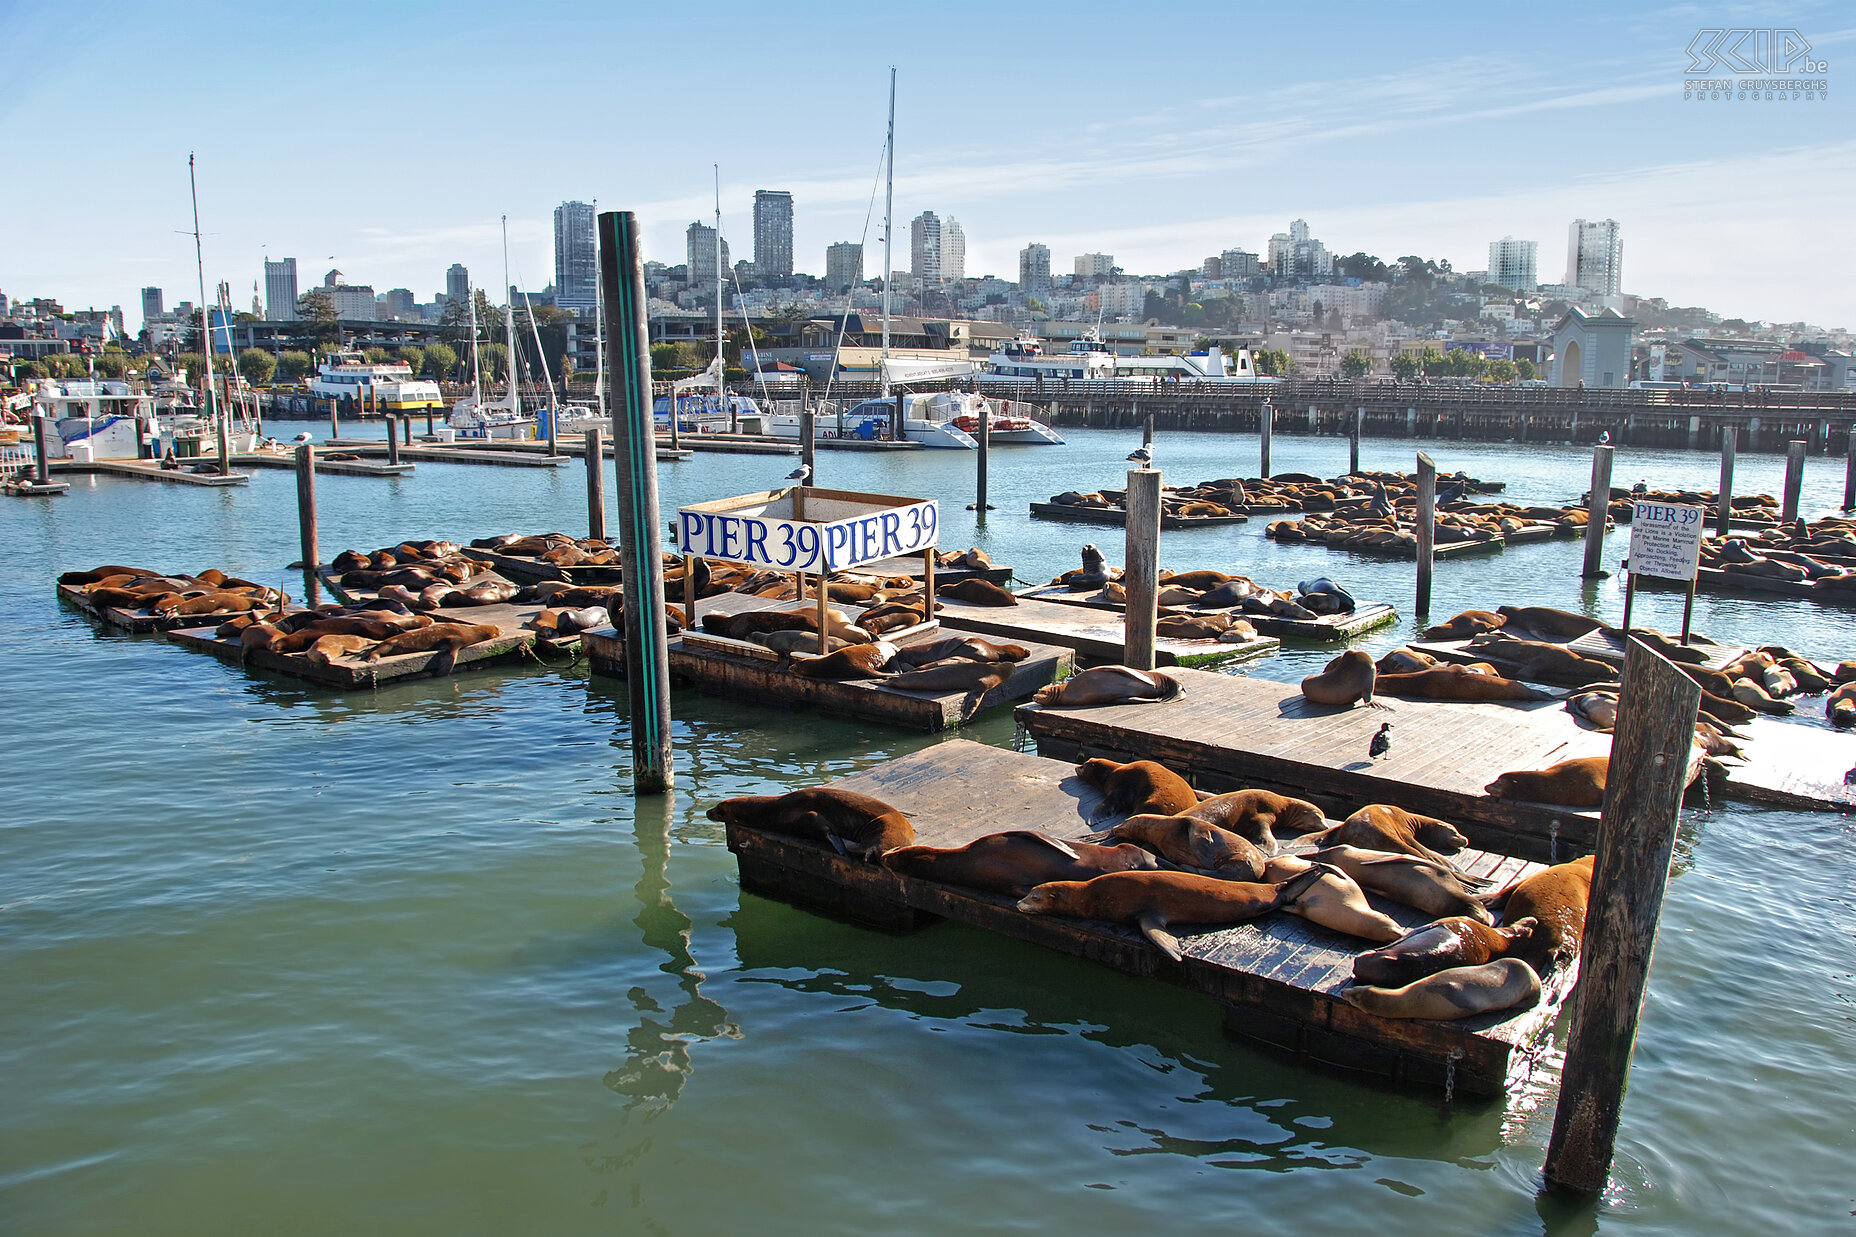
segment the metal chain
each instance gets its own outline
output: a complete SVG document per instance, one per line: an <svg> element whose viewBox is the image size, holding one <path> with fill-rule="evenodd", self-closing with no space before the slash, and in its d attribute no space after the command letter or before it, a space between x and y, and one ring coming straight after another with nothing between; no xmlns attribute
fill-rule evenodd
<svg viewBox="0 0 1856 1237"><path fill-rule="evenodd" d="M1448 1106L1453 1103L1456 1081L1456 1062L1464 1057L1464 1050L1458 1047L1451 1050L1446 1066L1445 1095L1445 1102Z"/></svg>

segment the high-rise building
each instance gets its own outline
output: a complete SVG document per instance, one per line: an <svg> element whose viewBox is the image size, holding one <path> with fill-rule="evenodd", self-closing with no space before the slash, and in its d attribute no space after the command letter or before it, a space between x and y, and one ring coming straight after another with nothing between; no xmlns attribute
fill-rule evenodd
<svg viewBox="0 0 1856 1237"><path fill-rule="evenodd" d="M1046 245L1033 242L1022 249L1019 256L1019 287L1022 295L1048 301L1051 294L1050 251Z"/></svg>
<svg viewBox="0 0 1856 1237"><path fill-rule="evenodd" d="M1255 276L1259 273L1259 259L1256 253L1240 249L1231 249L1221 252L1220 259L1222 277L1226 279L1247 278Z"/></svg>
<svg viewBox="0 0 1856 1237"><path fill-rule="evenodd" d="M388 318L394 320L410 320L416 318L416 299L411 290L404 288L394 288L384 294L385 303L384 307Z"/></svg>
<svg viewBox="0 0 1856 1237"><path fill-rule="evenodd" d="M826 253L826 285L831 292L841 292L863 282L863 250L861 244L852 242L839 242L828 246Z"/></svg>
<svg viewBox="0 0 1856 1237"><path fill-rule="evenodd" d="M1109 277L1113 269L1113 260L1112 255L1100 253L1084 253L1076 256L1074 264L1074 275L1079 278L1092 279L1100 279Z"/></svg>
<svg viewBox="0 0 1856 1237"><path fill-rule="evenodd" d="M700 222L692 222L686 231L686 251L687 283L692 289L702 290L714 284L717 278L716 229ZM730 267L728 243L724 239L721 244L721 263L725 270Z"/></svg>
<svg viewBox="0 0 1856 1237"><path fill-rule="evenodd" d="M560 307L590 315L596 306L597 254L595 232L594 207L576 200L561 203L554 213L555 299Z"/></svg>
<svg viewBox="0 0 1856 1237"><path fill-rule="evenodd" d="M145 322L150 318L161 316L164 312L164 297L163 290L158 287L142 287L141 292L141 301L142 315Z"/></svg>
<svg viewBox="0 0 1856 1237"><path fill-rule="evenodd" d="M297 266L295 258L286 258L275 262L266 259L264 264L266 319L273 321L293 321L297 319Z"/></svg>
<svg viewBox="0 0 1856 1237"><path fill-rule="evenodd" d="M1621 289L1621 233L1617 222L1609 219L1593 222L1578 218L1570 226L1567 270L1564 282L1606 296L1618 294Z"/></svg>
<svg viewBox="0 0 1856 1237"><path fill-rule="evenodd" d="M911 222L911 260L913 277L925 284L956 281L964 278L964 232L954 218L938 218L933 211L926 211Z"/></svg>
<svg viewBox="0 0 1856 1237"><path fill-rule="evenodd" d="M942 279L954 283L965 279L965 244L964 231L953 216L948 216L943 223Z"/></svg>
<svg viewBox="0 0 1856 1237"><path fill-rule="evenodd" d="M1533 291L1537 286L1537 242L1530 240L1517 240L1510 236L1489 243L1488 281L1518 291Z"/></svg>
<svg viewBox="0 0 1856 1237"><path fill-rule="evenodd" d="M466 267L461 264L454 264L448 268L446 279L446 299L451 302L462 302L469 298L471 290L470 278Z"/></svg>
<svg viewBox="0 0 1856 1237"><path fill-rule="evenodd" d="M791 192L757 189L754 200L754 262L758 276L763 279L786 278L793 274L793 208Z"/></svg>

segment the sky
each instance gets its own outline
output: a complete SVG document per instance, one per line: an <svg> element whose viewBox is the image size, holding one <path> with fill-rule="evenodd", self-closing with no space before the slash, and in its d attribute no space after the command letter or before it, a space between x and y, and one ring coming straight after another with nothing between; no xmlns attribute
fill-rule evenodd
<svg viewBox="0 0 1856 1237"><path fill-rule="evenodd" d="M7 193L0 194L0 292L81 307L121 305L133 330L144 284L165 288L167 304L198 299L187 162L195 154L207 286L224 279L244 306L266 258L297 257L301 291L333 268L380 291L403 285L428 302L458 261L487 289L502 286L501 217L508 216L510 280L536 291L553 280L552 209L569 198L638 213L649 259L681 263L687 224L712 217L719 164L723 228L735 259L752 255L751 195L761 187L794 193L796 267L821 274L828 243L866 239L866 272L881 271L882 153L890 65L897 69L894 266L908 267L908 220L926 209L961 221L969 272L1016 280L1018 250L1033 240L1050 246L1055 273L1084 251L1109 252L1129 274L1165 274L1231 247L1260 252L1298 216L1334 252L1447 259L1456 270L1486 269L1488 242L1506 236L1538 241L1540 280L1561 279L1571 220L1616 218L1623 232L1623 291L1746 318L1856 328L1856 248L1849 243L1856 149L1848 91L1856 91L1856 10L1833 3L1515 6L1472 4L935 4L424 4L61 3L0 0L0 124L11 139ZM1784 76L1829 82L1822 99L1683 99L1700 31L1793 30L1810 47ZM1767 77L1721 65L1708 78Z"/></svg>

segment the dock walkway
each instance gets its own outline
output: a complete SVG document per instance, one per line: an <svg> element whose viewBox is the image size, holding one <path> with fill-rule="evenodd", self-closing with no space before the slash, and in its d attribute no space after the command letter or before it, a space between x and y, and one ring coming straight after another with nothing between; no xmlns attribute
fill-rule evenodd
<svg viewBox="0 0 1856 1237"><path fill-rule="evenodd" d="M1263 635L1304 639L1326 642L1339 642L1397 621L1395 608L1388 603L1360 602L1352 614L1329 615L1307 620L1291 619L1262 614L1249 614L1235 608L1220 609L1196 606L1164 606L1159 609L1162 615L1226 614L1249 622ZM1061 585L1050 585L1019 592L1020 601L1034 600L1076 607L1094 608L1119 616L1125 612L1125 604L1107 600L1098 592L1074 593Z"/></svg>
<svg viewBox="0 0 1856 1237"><path fill-rule="evenodd" d="M946 628L1012 640L1029 640L1066 647L1091 660L1120 663L1125 661L1124 622L1122 614L1021 596L1016 607L988 607L937 597L936 616ZM1160 666L1201 666L1239 662L1263 656L1280 649L1280 639L1262 635L1242 643L1226 643L1213 640L1155 638L1155 659Z"/></svg>

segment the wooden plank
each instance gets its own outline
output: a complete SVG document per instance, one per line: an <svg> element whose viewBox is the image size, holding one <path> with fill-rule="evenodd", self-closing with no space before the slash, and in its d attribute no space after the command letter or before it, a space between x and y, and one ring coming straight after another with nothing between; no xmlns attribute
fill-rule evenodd
<svg viewBox="0 0 1856 1237"><path fill-rule="evenodd" d="M387 682L410 678L443 677L443 673L433 668L438 653L413 653L367 662L354 658L340 658L325 664L312 661L304 654L280 654L265 650L244 650L235 639L220 639L208 628L170 630L166 638L183 647L206 653L237 667L270 671L342 689L372 688ZM484 668L528 657L535 633L522 631L475 644L457 653L456 670Z"/></svg>
<svg viewBox="0 0 1856 1237"><path fill-rule="evenodd" d="M1014 640L1027 640L1070 648L1085 658L1116 663L1124 662L1122 623L1117 618L1085 608L1023 598L1016 607L985 607L941 597L937 603L937 616L946 628ZM1241 643L1156 638L1156 658L1160 666L1222 664L1259 658L1280 648L1279 638L1261 636Z"/></svg>
<svg viewBox="0 0 1856 1237"><path fill-rule="evenodd" d="M1372 629L1397 622L1395 607L1385 603L1365 602L1357 604L1353 614L1323 616L1310 620L1291 619L1268 615L1246 613L1237 607L1222 608L1194 606L1162 607L1162 614L1202 614L1223 613L1242 618L1256 627L1260 634L1332 642L1349 639ZM1124 609L1123 604L1104 598L1100 592L1073 592L1059 585L1045 585L1015 594L1021 599L1078 607L1094 608L1120 614Z"/></svg>

